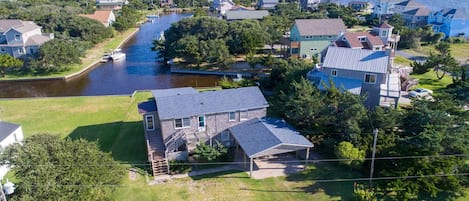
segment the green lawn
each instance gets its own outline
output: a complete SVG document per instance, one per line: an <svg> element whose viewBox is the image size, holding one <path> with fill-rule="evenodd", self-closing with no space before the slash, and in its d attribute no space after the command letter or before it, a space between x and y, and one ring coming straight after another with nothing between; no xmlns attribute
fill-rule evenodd
<svg viewBox="0 0 469 201"><path fill-rule="evenodd" d="M116 49L123 40L137 30L137 28L130 28L129 30L122 32L117 32L115 36L100 43L96 45L92 48L86 51L85 56L81 58L81 64L73 64L65 66L68 70L60 72L49 74L43 75L21 74L8 74L4 77L0 78L0 80L16 79L21 78L43 78L62 77L77 72L90 65L98 61L102 58L103 54L111 49Z"/></svg>
<svg viewBox="0 0 469 201"><path fill-rule="evenodd" d="M143 127L141 121L142 117L138 114L136 104L151 97L150 93L137 93L133 98L128 96L75 97L59 98L40 98L8 100L0 100L0 120L21 124L24 132L25 137L41 133L49 133L63 137L78 138L84 138L90 140L98 140L102 150L107 151L111 151L114 158L123 162L146 162L146 151L144 143Z"/></svg>
<svg viewBox="0 0 469 201"><path fill-rule="evenodd" d="M450 48L452 56L458 60L464 61L468 59L469 59L469 43L458 43L456 44L451 44ZM419 56L429 56L431 52L432 53L436 55L437 51L434 46L435 45L424 45L419 49L412 49L402 50L410 54L416 55Z"/></svg>
<svg viewBox="0 0 469 201"><path fill-rule="evenodd" d="M404 67L411 66L409 65L413 62L412 61L404 57L400 56L396 56L394 60L394 65L397 66L395 65L400 65Z"/></svg>
<svg viewBox="0 0 469 201"><path fill-rule="evenodd" d="M448 85L452 83L452 79L450 76L446 75L442 80L438 80L437 76L436 78L436 73L432 70L431 70L428 72L423 74L419 74L411 75L412 79L413 78L419 79L419 83L417 87L429 89L434 91L438 89L444 88Z"/></svg>
<svg viewBox="0 0 469 201"><path fill-rule="evenodd" d="M195 200L276 200L280 201L313 200L318 201L341 200L351 200L353 186L353 182L332 182L318 183L312 182L312 179L321 179L350 178L357 177L358 174L340 167L324 164L315 166L311 165L307 171L285 177L280 177L258 180L250 179L246 173L233 171L191 178L173 180L167 183L151 186L147 185L144 176L138 175L137 180L131 181L126 178L122 186L115 195L115 200L141 201L166 200L164 201Z"/></svg>

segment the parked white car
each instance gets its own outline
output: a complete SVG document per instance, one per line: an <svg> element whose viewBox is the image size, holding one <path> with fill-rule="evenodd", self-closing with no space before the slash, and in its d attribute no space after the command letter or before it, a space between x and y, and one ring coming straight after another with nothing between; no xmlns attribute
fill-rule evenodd
<svg viewBox="0 0 469 201"><path fill-rule="evenodd" d="M424 97L431 96L433 93L433 91L428 89L420 88L418 88L409 92L409 96L412 97L416 98L417 97Z"/></svg>

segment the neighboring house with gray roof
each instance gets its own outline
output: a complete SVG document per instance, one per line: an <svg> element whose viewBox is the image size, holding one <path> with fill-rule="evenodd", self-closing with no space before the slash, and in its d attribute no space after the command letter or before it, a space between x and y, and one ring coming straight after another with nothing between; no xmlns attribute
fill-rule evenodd
<svg viewBox="0 0 469 201"><path fill-rule="evenodd" d="M257 4L258 8L261 9L274 9L275 7L279 2L279 0L259 0Z"/></svg>
<svg viewBox="0 0 469 201"><path fill-rule="evenodd" d="M0 54L8 54L16 58L22 58L34 55L36 53L39 51L39 47L44 43L54 38L53 34L42 33L41 27L37 25L31 21L13 20L7 19L2 19L0 22Z"/></svg>
<svg viewBox="0 0 469 201"><path fill-rule="evenodd" d="M230 132L230 128L247 123L254 119L261 119L265 117L269 105L258 87L244 87L246 88L229 89L203 92L199 92L192 88L180 88L156 90L151 91L155 99L138 104L139 113L143 115L143 122L147 141L148 157L152 164L153 172L154 176L168 173L167 169L168 165L167 160L183 160L187 157L188 153L192 153L198 143L209 143L211 146L216 140L226 146L232 146L238 143L243 143L235 140ZM253 129L249 129L249 133L243 133L235 128L236 133L240 133L245 136L247 135L258 136L263 139L266 135L277 135L271 132L279 133L280 137L272 137L287 141L297 139L298 135L284 140L285 130L277 130L271 126L264 126L264 128ZM265 145L259 144L261 147ZM297 151L293 149L290 151Z"/></svg>
<svg viewBox="0 0 469 201"><path fill-rule="evenodd" d="M289 44L287 44L289 47L289 52L291 56L296 57L307 59L307 58L311 58L314 56L320 59L324 55L324 51L340 37L345 32L346 28L342 19L297 19L292 27L290 31Z"/></svg>
<svg viewBox="0 0 469 201"><path fill-rule="evenodd" d="M20 125L7 122L0 121L0 148L4 148L11 144L23 141L23 133L22 129ZM2 165L4 166L0 166L0 179L2 179L10 169L8 165Z"/></svg>
<svg viewBox="0 0 469 201"><path fill-rule="evenodd" d="M469 38L469 9L460 8L458 9L444 9L434 12L429 15L428 22L432 27L435 32L439 32L444 33L445 37L460 37Z"/></svg>
<svg viewBox="0 0 469 201"><path fill-rule="evenodd" d="M242 20L249 19L262 20L264 17L269 15L269 12L266 10L239 10L233 11L235 10L228 10L230 11L226 11L225 16L226 20L230 21L235 20Z"/></svg>
<svg viewBox="0 0 469 201"><path fill-rule="evenodd" d="M369 107L380 106L383 98L391 98L395 100L395 106L397 104L400 93L399 75L392 72L392 53L390 48L385 51L377 51L361 49L355 49L336 47L329 47L324 62L320 68L316 68L308 73L308 79L314 83L321 90L326 90L330 85L331 79L337 88L343 91L347 91L353 94L366 96L365 104Z"/></svg>

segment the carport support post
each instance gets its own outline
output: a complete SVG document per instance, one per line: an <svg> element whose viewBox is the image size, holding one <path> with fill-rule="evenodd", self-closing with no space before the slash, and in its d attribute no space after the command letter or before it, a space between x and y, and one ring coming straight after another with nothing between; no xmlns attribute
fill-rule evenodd
<svg viewBox="0 0 469 201"><path fill-rule="evenodd" d="M253 158L250 158L250 177L252 177L253 165Z"/></svg>
<svg viewBox="0 0 469 201"><path fill-rule="evenodd" d="M308 147L306 151L305 164L304 170L305 168L306 170L308 162L309 158L309 154L310 148Z"/></svg>
<svg viewBox="0 0 469 201"><path fill-rule="evenodd" d="M243 163L243 167L245 171L246 169L246 155L244 152L243 156L243 160L244 162Z"/></svg>

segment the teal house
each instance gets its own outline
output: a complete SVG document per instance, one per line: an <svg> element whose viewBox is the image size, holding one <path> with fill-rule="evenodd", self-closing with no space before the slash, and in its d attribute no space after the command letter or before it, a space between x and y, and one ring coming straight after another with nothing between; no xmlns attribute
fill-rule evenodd
<svg viewBox="0 0 469 201"><path fill-rule="evenodd" d="M325 52L329 46L330 46L345 32L346 28L342 20L340 19L297 19L292 27L290 32L289 45L289 54L293 57L307 59L311 59L312 57L321 58L325 55Z"/></svg>

